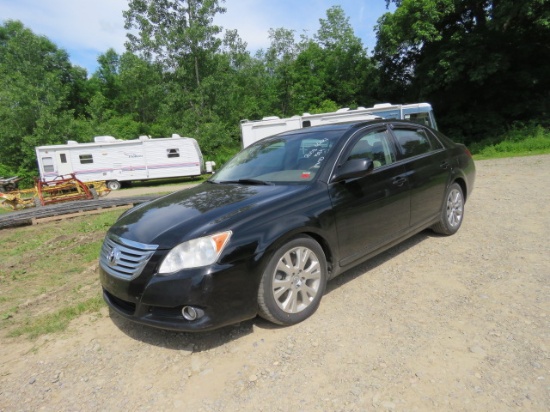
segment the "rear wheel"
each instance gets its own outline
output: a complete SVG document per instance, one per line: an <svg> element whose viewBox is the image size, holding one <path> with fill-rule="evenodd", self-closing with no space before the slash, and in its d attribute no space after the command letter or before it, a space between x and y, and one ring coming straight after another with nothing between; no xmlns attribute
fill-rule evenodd
<svg viewBox="0 0 550 412"><path fill-rule="evenodd" d="M448 235L452 235L458 231L462 222L464 214L464 206L465 202L462 189L460 185L456 183L452 183L448 189L441 212L440 222L439 222L431 228L437 233Z"/></svg>
<svg viewBox="0 0 550 412"><path fill-rule="evenodd" d="M259 315L268 320L279 325L291 325L301 322L310 316L316 311L326 287L327 275L327 267L325 255L319 244L310 237L303 236L293 239L277 250L270 260L262 276L258 293Z"/></svg>
<svg viewBox="0 0 550 412"><path fill-rule="evenodd" d="M112 181L108 181L106 184L109 190L115 191L113 190L118 190L121 188L121 184L119 181L115 180L110 180Z"/></svg>

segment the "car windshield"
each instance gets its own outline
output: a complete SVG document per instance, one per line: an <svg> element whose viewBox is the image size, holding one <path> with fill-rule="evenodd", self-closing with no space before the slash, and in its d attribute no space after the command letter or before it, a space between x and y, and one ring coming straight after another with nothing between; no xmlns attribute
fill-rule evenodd
<svg viewBox="0 0 550 412"><path fill-rule="evenodd" d="M324 130L326 131L305 132L273 137L264 139L246 148L229 161L220 171L216 173L210 181L216 183L263 184L292 183L306 183L314 179L317 173L323 166L335 142L342 133L334 130Z"/></svg>

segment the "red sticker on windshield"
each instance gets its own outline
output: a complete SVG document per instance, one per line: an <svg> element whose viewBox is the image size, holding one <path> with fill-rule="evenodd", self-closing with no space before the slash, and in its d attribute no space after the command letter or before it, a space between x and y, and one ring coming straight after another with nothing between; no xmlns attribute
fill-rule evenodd
<svg viewBox="0 0 550 412"><path fill-rule="evenodd" d="M302 171L301 178L306 179L311 177L311 173L309 172L303 172Z"/></svg>

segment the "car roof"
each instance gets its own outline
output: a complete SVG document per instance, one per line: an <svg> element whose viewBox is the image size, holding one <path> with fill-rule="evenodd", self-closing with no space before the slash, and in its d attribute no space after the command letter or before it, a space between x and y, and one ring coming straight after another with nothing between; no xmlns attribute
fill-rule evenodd
<svg viewBox="0 0 550 412"><path fill-rule="evenodd" d="M416 127L423 127L423 125L414 122L396 119L384 119L369 120L359 120L321 125L311 126L293 130L280 133L278 136L288 136L307 133L309 131L313 132L330 131L342 131L342 133L355 128L363 127L368 125L387 124L394 124L413 125Z"/></svg>

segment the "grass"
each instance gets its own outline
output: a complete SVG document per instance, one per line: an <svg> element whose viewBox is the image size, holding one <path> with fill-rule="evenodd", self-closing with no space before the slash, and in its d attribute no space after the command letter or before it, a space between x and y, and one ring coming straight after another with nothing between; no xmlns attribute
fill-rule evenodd
<svg viewBox="0 0 550 412"><path fill-rule="evenodd" d="M26 227L0 230L0 320L0 336L34 338L41 335L65 330L71 321L84 313L97 312L103 305L97 270L97 262L102 242L107 230L122 212L119 210Z"/></svg>
<svg viewBox="0 0 550 412"><path fill-rule="evenodd" d="M99 296L95 296L83 302L79 302L70 306L63 307L53 313L33 318L27 318L23 323L12 328L8 334L9 337L18 337L24 335L32 339L42 335L54 333L65 330L71 321L85 313L98 312L104 305L102 298Z"/></svg>
<svg viewBox="0 0 550 412"><path fill-rule="evenodd" d="M497 138L489 139L471 144L470 143L469 148L474 156L474 159L479 160L509 157L528 156L533 155L546 154L550 153L550 131L540 126L531 126L523 128L513 129L506 134Z"/></svg>

